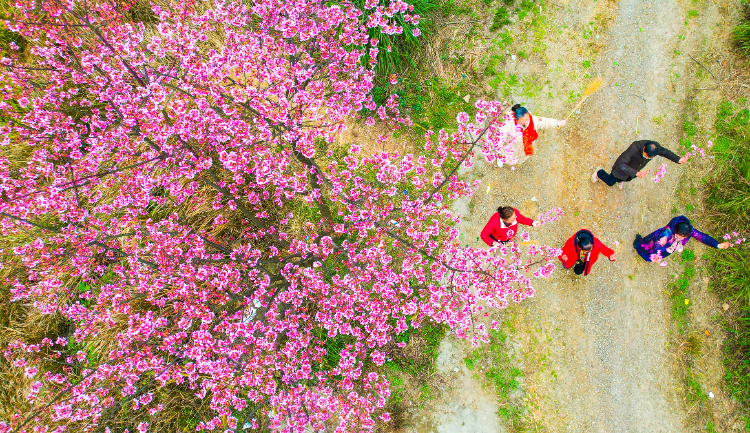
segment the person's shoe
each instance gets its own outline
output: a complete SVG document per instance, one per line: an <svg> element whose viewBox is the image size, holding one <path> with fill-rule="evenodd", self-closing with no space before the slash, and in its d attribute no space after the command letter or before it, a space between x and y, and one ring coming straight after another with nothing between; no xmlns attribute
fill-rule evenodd
<svg viewBox="0 0 750 433"><path fill-rule="evenodd" d="M622 182L618 182L618 188L621 190L623 190L624 186L624 183Z"/></svg>
<svg viewBox="0 0 750 433"><path fill-rule="evenodd" d="M598 175L598 171L602 168L598 167L597 167L591 177L591 182L593 183L595 183L599 180Z"/></svg>
<svg viewBox="0 0 750 433"><path fill-rule="evenodd" d="M504 164L500 159L496 159L497 166L500 168L502 168Z"/></svg>

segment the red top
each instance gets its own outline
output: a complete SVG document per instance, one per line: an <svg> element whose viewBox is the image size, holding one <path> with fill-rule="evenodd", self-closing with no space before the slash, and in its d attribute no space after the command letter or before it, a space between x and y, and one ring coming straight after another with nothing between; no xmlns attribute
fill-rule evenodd
<svg viewBox="0 0 750 433"><path fill-rule="evenodd" d="M490 219L484 228L481 233L481 238L487 245L491 246L494 240L500 241L507 241L514 237L518 230L518 223L531 226L533 222L533 220L524 216L516 209L514 209L516 220L512 225L503 227L505 224L500 218L499 213L495 212ZM490 236L491 234L495 239L493 240Z"/></svg>
<svg viewBox="0 0 750 433"><path fill-rule="evenodd" d="M605 245L594 236L594 246L592 250L589 254L588 262L583 275L588 275L593 265L597 260L600 253L608 257L609 257L615 252ZM560 256L559 258L567 270L568 269L576 264L579 259L579 249L577 249L574 243L575 234L563 245L562 254L566 256L568 260L564 262Z"/></svg>
<svg viewBox="0 0 750 433"><path fill-rule="evenodd" d="M524 151L525 155L529 156L533 154L533 142L538 138L538 134L535 128L532 115L528 112L529 118L529 125L523 130L522 135L522 139L524 147ZM516 126L518 123L516 118L516 120Z"/></svg>

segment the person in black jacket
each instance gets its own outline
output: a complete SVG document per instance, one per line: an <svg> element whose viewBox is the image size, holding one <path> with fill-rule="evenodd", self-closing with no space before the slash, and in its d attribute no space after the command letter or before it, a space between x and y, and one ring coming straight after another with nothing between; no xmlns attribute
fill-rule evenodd
<svg viewBox="0 0 750 433"><path fill-rule="evenodd" d="M623 182L628 182L637 177L642 178L649 174L642 170L652 158L658 155L666 158L676 163L682 164L688 160L687 156L679 157L671 151L663 147L657 142L650 140L639 140L633 142L617 159L613 166L610 174L602 169L598 168L591 177L591 181L594 182L601 180L609 186L613 186L616 182L621 190L623 186Z"/></svg>

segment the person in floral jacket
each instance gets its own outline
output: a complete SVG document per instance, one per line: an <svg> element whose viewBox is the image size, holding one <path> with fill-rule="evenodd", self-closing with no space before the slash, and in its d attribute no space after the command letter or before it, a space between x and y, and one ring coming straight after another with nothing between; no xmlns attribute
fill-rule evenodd
<svg viewBox="0 0 750 433"><path fill-rule="evenodd" d="M665 258L675 252L681 252L689 240L693 238L710 247L715 248L725 249L731 246L730 242L720 243L710 236L692 227L690 220L686 217L681 215L674 218L664 227L658 229L643 238L640 234L636 235L633 246L640 256L647 262L660 262Z"/></svg>
<svg viewBox="0 0 750 433"><path fill-rule="evenodd" d="M561 127L565 125L568 121L541 117L532 115L526 108L516 103L511 109L511 118L506 121L502 127L506 143L511 144L513 149L512 155L496 160L498 167L502 167L506 163L509 165L516 165L521 164L527 160L534 152L533 143L538 137L537 129L541 130Z"/></svg>

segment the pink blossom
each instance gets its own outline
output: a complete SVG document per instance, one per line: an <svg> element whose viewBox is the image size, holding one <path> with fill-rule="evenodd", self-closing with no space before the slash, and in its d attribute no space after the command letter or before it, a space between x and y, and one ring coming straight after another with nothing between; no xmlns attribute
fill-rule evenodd
<svg viewBox="0 0 750 433"><path fill-rule="evenodd" d="M660 164L659 167L652 180L657 183L659 183L666 173L667 169L667 164Z"/></svg>
<svg viewBox="0 0 750 433"><path fill-rule="evenodd" d="M410 124L396 95L373 99L379 44L369 33L402 34L401 17L411 9L404 1L365 0L366 15L353 3L242 1L209 2L198 8L191 2L143 2L155 18L144 24L104 0L90 0L83 15L76 2L43 2L45 18L39 21L39 2L18 2L7 21L25 40L36 41L21 68L9 57L0 71L6 89L0 146L29 149L28 158L12 162L0 151L3 198L0 202L2 236L27 240L1 255L0 266L17 270L5 280L13 299L42 316L56 316L76 325L69 335L49 335L46 340L4 342L0 349L9 363L34 377L27 403L7 420L14 430L32 413L40 431L95 428L119 401L138 418L124 420L143 432L175 403L161 396L174 385L205 401L206 413L196 430L234 429L236 415L258 410L248 425L282 431L331 428L340 431L371 431L391 392L381 367L398 334L434 322L479 345L487 340L484 313L535 296L535 279L553 276L559 249L533 245L527 255L515 244L499 248L500 254L459 243L459 219L447 203L474 195L477 184L460 176L457 165L477 154L514 163L509 137L516 132L499 101L476 101L478 124L463 112L449 130L427 131L413 154L398 153L388 144L396 130ZM558 220L563 211L556 207L538 219L543 223Z"/></svg>
<svg viewBox="0 0 750 433"><path fill-rule="evenodd" d="M543 214L539 214L537 220L543 225L549 222L553 222L559 220L563 214L563 210L560 208L552 208L547 211Z"/></svg>
<svg viewBox="0 0 750 433"><path fill-rule="evenodd" d="M746 238L742 236L742 234L738 232L734 231L731 232L726 234L723 237L724 240L729 242L730 243L730 247L735 247L740 245L746 241Z"/></svg>

